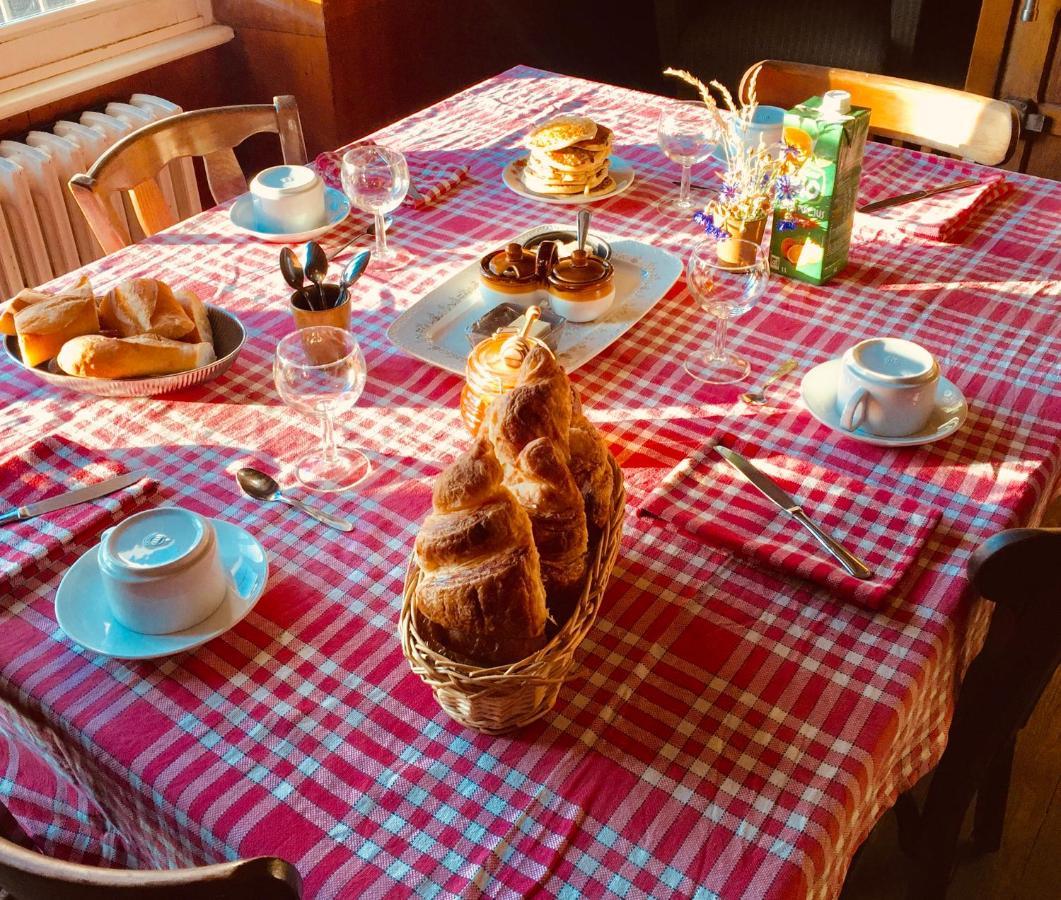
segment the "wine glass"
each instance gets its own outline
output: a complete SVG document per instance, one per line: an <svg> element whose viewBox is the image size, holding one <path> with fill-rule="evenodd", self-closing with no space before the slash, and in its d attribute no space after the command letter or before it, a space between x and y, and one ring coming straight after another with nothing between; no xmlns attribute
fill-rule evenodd
<svg viewBox="0 0 1061 900"><path fill-rule="evenodd" d="M748 311L765 292L769 279L769 266L760 246L748 241L739 241L733 249L737 258L753 260L748 264L732 264L720 259L717 252L718 243L713 237L697 242L690 255L686 275L688 285L705 310L716 318L716 331L713 345L706 353L702 351L691 354L684 365L686 372L695 379L712 384L726 384L742 380L752 371L748 361L726 350L727 320Z"/></svg>
<svg viewBox="0 0 1061 900"><path fill-rule="evenodd" d="M690 190L691 165L707 158L716 146L719 138L717 127L710 113L701 101L676 101L661 109L658 122L658 140L661 150L668 158L682 166L680 188L678 192L665 195L655 206L664 214L677 217L689 218L697 209L701 209L710 197L708 193Z"/></svg>
<svg viewBox="0 0 1061 900"><path fill-rule="evenodd" d="M406 158L398 151L374 145L362 145L347 151L342 158L341 177L345 193L357 208L374 215L376 247L372 259L372 268L389 270L401 267L409 262L406 255L387 247L385 215L398 207L408 192L410 180Z"/></svg>
<svg viewBox="0 0 1061 900"><path fill-rule="evenodd" d="M369 473L371 465L367 457L357 449L337 448L334 435L333 414L354 407L364 388L367 372L366 362L357 342L347 330L331 326L315 326L301 329L283 338L277 346L273 369L275 384L282 400L288 405L300 411L322 417L323 437L320 449L307 452L296 461L296 478L308 489L319 492L337 492L353 487Z"/></svg>

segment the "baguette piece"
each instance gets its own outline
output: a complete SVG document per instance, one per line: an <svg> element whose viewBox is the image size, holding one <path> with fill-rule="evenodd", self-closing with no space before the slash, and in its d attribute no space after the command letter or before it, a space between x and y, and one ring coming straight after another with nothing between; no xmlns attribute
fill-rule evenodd
<svg viewBox="0 0 1061 900"><path fill-rule="evenodd" d="M57 363L64 372L74 376L113 379L118 378L158 376L186 371L214 362L216 358L212 344L205 342L193 344L173 340L150 334L146 334L125 338L115 338L94 334L75 338L66 342L58 353Z"/></svg>
<svg viewBox="0 0 1061 900"><path fill-rule="evenodd" d="M75 337L97 333L100 329L94 298L74 295L60 296L40 300L18 311L13 318L23 364L32 367L55 357L66 342Z"/></svg>
<svg viewBox="0 0 1061 900"><path fill-rule="evenodd" d="M103 328L114 332L124 337L129 337L150 332L158 294L158 282L153 279L137 278L120 283L105 295L99 307L99 317Z"/></svg>
<svg viewBox="0 0 1061 900"><path fill-rule="evenodd" d="M193 329L181 339L186 341L213 343L212 328L206 306L194 292L184 289L173 291L173 297L193 323Z"/></svg>
<svg viewBox="0 0 1061 900"><path fill-rule="evenodd" d="M149 333L172 339L182 339L195 329L195 324L191 318L176 299L174 293L164 282L156 281L157 290L155 307L152 313Z"/></svg>
<svg viewBox="0 0 1061 900"><path fill-rule="evenodd" d="M14 315L21 310L53 296L76 297L94 297L90 281L83 274L73 288L61 292L57 295L48 294L34 289L23 289L14 297L0 304L0 333L12 335L17 334L14 324Z"/></svg>

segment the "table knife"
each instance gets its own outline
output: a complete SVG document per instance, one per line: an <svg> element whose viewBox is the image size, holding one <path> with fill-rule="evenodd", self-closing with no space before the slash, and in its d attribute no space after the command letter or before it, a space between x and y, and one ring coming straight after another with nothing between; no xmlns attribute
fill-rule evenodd
<svg viewBox="0 0 1061 900"><path fill-rule="evenodd" d="M979 179L968 179L933 188L924 189L871 202L859 207L858 212L869 213L890 207L918 200L934 195L980 184Z"/></svg>
<svg viewBox="0 0 1061 900"><path fill-rule="evenodd" d="M728 463L771 501L807 529L823 548L838 561L843 568L854 577L864 580L873 578L875 573L818 526L805 514L798 502L742 455L721 445L716 445L715 449Z"/></svg>
<svg viewBox="0 0 1061 900"><path fill-rule="evenodd" d="M9 511L0 515L0 525L23 520L98 498L129 486L147 475L147 470L139 470L111 478L94 484L50 497Z"/></svg>

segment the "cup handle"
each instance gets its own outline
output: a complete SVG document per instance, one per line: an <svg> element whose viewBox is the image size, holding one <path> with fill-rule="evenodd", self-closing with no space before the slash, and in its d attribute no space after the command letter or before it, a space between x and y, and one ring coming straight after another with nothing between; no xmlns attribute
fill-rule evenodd
<svg viewBox="0 0 1061 900"><path fill-rule="evenodd" d="M845 405L840 418L840 426L847 431L854 431L862 424L865 418L865 411L868 394L864 388L859 387L852 394ZM855 421L856 412L859 418Z"/></svg>

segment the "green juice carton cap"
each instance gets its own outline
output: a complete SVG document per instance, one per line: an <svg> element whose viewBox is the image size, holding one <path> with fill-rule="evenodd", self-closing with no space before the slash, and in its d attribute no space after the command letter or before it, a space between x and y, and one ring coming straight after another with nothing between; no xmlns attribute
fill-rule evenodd
<svg viewBox="0 0 1061 900"><path fill-rule="evenodd" d="M870 112L869 108L852 106L847 91L831 91L822 96L813 97L786 112L784 119L784 138L789 170L779 186L775 203L769 257L771 270L775 273L815 284L823 284L843 269L847 261Z"/></svg>

